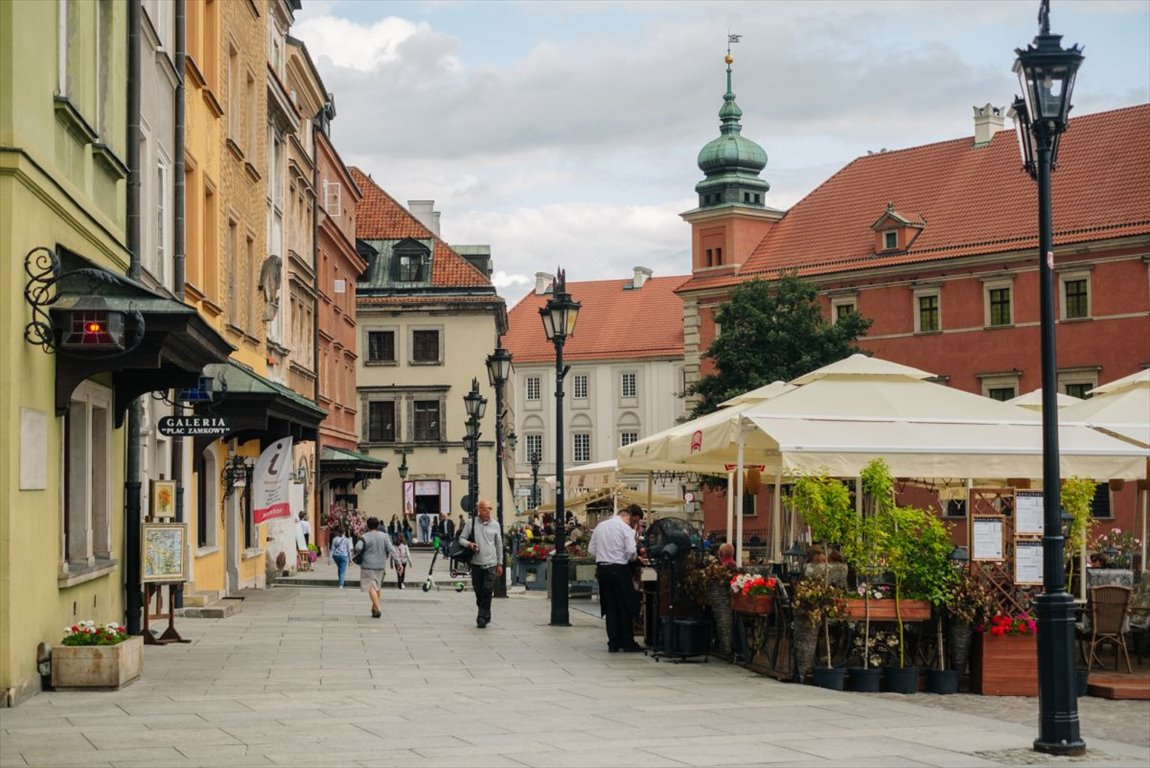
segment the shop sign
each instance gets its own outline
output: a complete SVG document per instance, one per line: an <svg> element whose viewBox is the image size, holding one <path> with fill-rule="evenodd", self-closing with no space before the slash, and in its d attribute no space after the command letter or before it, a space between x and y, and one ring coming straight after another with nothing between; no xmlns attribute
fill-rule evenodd
<svg viewBox="0 0 1150 768"><path fill-rule="evenodd" d="M160 434L171 437L212 436L222 436L231 431L227 418L219 416L166 416L159 419L157 427Z"/></svg>

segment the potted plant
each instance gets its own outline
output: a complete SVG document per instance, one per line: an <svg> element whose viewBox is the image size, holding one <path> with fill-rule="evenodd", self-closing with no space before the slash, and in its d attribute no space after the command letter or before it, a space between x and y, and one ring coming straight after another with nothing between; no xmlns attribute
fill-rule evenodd
<svg viewBox="0 0 1150 768"><path fill-rule="evenodd" d="M1081 563L1087 544L1087 538L1094 521L1091 508L1096 488L1094 481L1088 478L1072 477L1064 480L1060 490L1060 500L1066 515L1066 538L1064 554L1068 567L1067 590L1070 594L1074 595L1075 562ZM1078 573L1082 574L1081 566Z"/></svg>
<svg viewBox="0 0 1150 768"><path fill-rule="evenodd" d="M960 680L966 670L969 657L974 628L982 626L988 621L994 606L993 598L987 585L976 575L967 568L959 572L951 587L951 595L946 603L947 623L947 644L949 649L951 666Z"/></svg>
<svg viewBox="0 0 1150 768"><path fill-rule="evenodd" d="M976 635L971 658L971 691L983 695L1022 696L1037 696L1037 663L1036 624L1033 616L1027 611L1011 614L999 613L992 616Z"/></svg>
<svg viewBox="0 0 1150 768"><path fill-rule="evenodd" d="M100 626L89 620L65 627L61 644L53 648L51 658L51 676L53 689L85 688L119 688L136 680L142 672L143 636L129 636L123 626L111 623Z"/></svg>
<svg viewBox="0 0 1150 768"><path fill-rule="evenodd" d="M731 609L737 612L757 614L770 614L773 610L773 599L778 587L778 580L773 576L765 576L755 573L737 573L729 580L730 601Z"/></svg>
<svg viewBox="0 0 1150 768"><path fill-rule="evenodd" d="M808 577L802 580L796 585L793 603L796 623L802 617L812 625L816 631L821 627L822 631L824 666L815 666L813 670L813 679L816 686L838 690L843 690L846 671L844 667L835 667L833 662L829 628L830 622L841 617L841 607L842 591L837 587L822 579Z"/></svg>
<svg viewBox="0 0 1150 768"><path fill-rule="evenodd" d="M1134 554L1140 549L1141 541L1130 532L1116 527L1095 537L1091 546L1093 550L1106 553L1108 558L1108 566L1114 568L1132 568Z"/></svg>
<svg viewBox="0 0 1150 768"><path fill-rule="evenodd" d="M711 614L717 651L722 655L730 657L733 653L734 621L731 604L732 598L731 580L738 572L734 566L723 565L715 556L708 556L701 567L692 569L687 574L684 580L687 594L693 598L698 605L708 608Z"/></svg>
<svg viewBox="0 0 1150 768"><path fill-rule="evenodd" d="M864 627L863 639L864 645L859 654L861 666L850 670L853 687L857 691L868 691L877 692L879 688L879 670L871 667L870 662L872 655L868 646L871 636L871 599L882 599L884 593L881 589L871 586L871 582L880 574L883 558L884 533L876 512L877 507L893 504L893 482L885 462L881 458L870 461L862 471L860 476L864 497L864 514L862 519L857 521L852 534L843 542L843 554L848 564L853 567L857 578L856 592L862 599ZM849 615L851 608L849 602L846 609Z"/></svg>

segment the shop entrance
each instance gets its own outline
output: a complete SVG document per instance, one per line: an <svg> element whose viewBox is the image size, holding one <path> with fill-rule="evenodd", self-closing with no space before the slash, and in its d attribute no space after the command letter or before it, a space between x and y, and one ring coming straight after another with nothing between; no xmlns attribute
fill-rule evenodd
<svg viewBox="0 0 1150 768"><path fill-rule="evenodd" d="M404 506L405 514L411 522L413 530L413 541L426 544L431 543L433 537L432 529L435 519L442 514L450 514L451 504L451 482L446 480L416 480L404 482Z"/></svg>

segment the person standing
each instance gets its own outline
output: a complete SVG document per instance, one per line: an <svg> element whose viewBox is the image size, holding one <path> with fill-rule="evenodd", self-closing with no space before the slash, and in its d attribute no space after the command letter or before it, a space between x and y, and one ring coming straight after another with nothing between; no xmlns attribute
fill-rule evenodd
<svg viewBox="0 0 1150 768"><path fill-rule="evenodd" d="M302 511L298 514L298 520L297 525L299 533L302 534L305 549L310 548L310 542L311 526L307 519L307 513Z"/></svg>
<svg viewBox="0 0 1150 768"><path fill-rule="evenodd" d="M397 584L397 589L404 589L405 576L407 567L411 566L410 552L409 548L400 534L394 538L395 549L391 557L392 566L396 572Z"/></svg>
<svg viewBox="0 0 1150 768"><path fill-rule="evenodd" d="M497 522L492 519L492 507L490 501L482 499L477 504L477 516L468 522L461 533L461 543L475 552L470 563L472 584L477 608L476 626L482 630L492 621L491 604L495 582L503 573L503 550L502 533Z"/></svg>
<svg viewBox="0 0 1150 768"><path fill-rule="evenodd" d="M337 567L339 589L344 589L347 566L350 558L351 540L344 533L342 527L337 526L332 530L333 535L329 547L329 562L334 561Z"/></svg>
<svg viewBox="0 0 1150 768"><path fill-rule="evenodd" d="M600 523L594 529L589 545L589 552L596 559L600 601L605 618L609 652L640 652L645 649L634 641L634 607L637 603L632 576L631 562L637 560L636 536L631 524L631 508L624 508L611 518Z"/></svg>
<svg viewBox="0 0 1150 768"><path fill-rule="evenodd" d="M371 600L371 614L373 618L380 618L380 590L382 579L394 549L387 535L379 530L379 519L373 516L366 519L367 530L356 546L356 553L362 552L363 556L360 565L360 583L361 591L368 593Z"/></svg>

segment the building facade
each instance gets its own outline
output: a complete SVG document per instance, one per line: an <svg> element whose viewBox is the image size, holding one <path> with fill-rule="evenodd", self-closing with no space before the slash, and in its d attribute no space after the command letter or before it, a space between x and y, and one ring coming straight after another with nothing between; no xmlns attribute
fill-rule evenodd
<svg viewBox="0 0 1150 768"><path fill-rule="evenodd" d="M460 501L467 495L464 396L470 391L472 380L487 381L485 361L507 328L506 307L490 282L490 257L483 248L472 248L467 259L438 237L438 218L429 203L410 205L423 216L423 221L384 192L372 179L353 167L351 176L363 194L356 217L357 247L367 266L356 287L357 343L356 375L361 452L396 464L407 477L387 476L361 493L335 500L386 520L394 515L410 517L418 541L429 540L429 518L442 513L464 515ZM495 496L495 411L493 394L485 384L481 389L490 402L482 423L478 457L481 495ZM332 360L335 379L352 373Z"/></svg>

